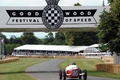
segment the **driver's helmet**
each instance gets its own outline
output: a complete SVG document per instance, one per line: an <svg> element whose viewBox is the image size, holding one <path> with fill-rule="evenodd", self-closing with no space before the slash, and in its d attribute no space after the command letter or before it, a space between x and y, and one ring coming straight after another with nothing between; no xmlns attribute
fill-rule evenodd
<svg viewBox="0 0 120 80"><path fill-rule="evenodd" d="M72 65L76 65L75 61L74 63L73 61Z"/></svg>

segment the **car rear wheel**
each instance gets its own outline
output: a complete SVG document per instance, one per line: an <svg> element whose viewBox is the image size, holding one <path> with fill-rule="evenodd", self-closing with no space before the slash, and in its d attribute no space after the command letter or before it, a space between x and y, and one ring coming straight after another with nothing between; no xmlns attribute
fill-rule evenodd
<svg viewBox="0 0 120 80"><path fill-rule="evenodd" d="M64 69L63 74L63 80L66 80L66 73Z"/></svg>
<svg viewBox="0 0 120 80"><path fill-rule="evenodd" d="M82 72L80 68L78 68L79 72L80 75ZM81 77L83 76L79 75L79 79L83 78Z"/></svg>
<svg viewBox="0 0 120 80"><path fill-rule="evenodd" d="M59 70L59 79L62 80L62 70Z"/></svg>
<svg viewBox="0 0 120 80"><path fill-rule="evenodd" d="M83 80L87 80L87 70L86 69L82 72L84 72L83 78L85 79Z"/></svg>

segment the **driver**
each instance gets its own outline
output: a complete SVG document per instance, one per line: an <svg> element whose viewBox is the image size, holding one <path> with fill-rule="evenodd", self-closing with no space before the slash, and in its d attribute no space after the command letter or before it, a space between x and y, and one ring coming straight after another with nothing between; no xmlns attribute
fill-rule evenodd
<svg viewBox="0 0 120 80"><path fill-rule="evenodd" d="M74 63L73 61L72 65L76 65L75 61Z"/></svg>

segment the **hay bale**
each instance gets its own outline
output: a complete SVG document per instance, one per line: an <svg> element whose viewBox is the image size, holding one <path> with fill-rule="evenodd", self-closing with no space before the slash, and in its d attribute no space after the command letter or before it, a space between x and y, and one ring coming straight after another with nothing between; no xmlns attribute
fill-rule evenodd
<svg viewBox="0 0 120 80"><path fill-rule="evenodd" d="M0 64L5 63L13 62L19 60L19 58L18 57L14 57L10 58L7 57L7 58L0 60Z"/></svg>
<svg viewBox="0 0 120 80"><path fill-rule="evenodd" d="M120 74L120 65L111 64L107 64L103 63L105 64L96 64L96 70L99 71L104 71L117 74Z"/></svg>

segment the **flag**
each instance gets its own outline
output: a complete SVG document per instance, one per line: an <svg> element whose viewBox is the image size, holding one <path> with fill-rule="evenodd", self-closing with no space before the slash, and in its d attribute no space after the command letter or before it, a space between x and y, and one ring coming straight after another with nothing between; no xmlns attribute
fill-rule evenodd
<svg viewBox="0 0 120 80"><path fill-rule="evenodd" d="M4 43L4 39L2 39L1 42Z"/></svg>
<svg viewBox="0 0 120 80"><path fill-rule="evenodd" d="M0 38L0 42L3 43L4 43L4 38Z"/></svg>
<svg viewBox="0 0 120 80"><path fill-rule="evenodd" d="M103 1L102 7L103 6L104 8L105 5L104 0Z"/></svg>
<svg viewBox="0 0 120 80"><path fill-rule="evenodd" d="M3 56L4 52L4 38L0 38L0 56L2 54Z"/></svg>

